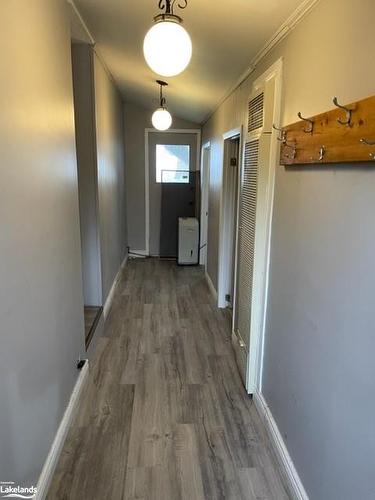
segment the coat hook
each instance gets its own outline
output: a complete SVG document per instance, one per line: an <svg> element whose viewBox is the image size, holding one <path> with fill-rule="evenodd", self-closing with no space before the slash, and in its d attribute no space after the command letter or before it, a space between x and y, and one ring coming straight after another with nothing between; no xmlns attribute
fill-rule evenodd
<svg viewBox="0 0 375 500"><path fill-rule="evenodd" d="M367 140L369 139L362 138L361 140L360 138L360 142L365 145L371 145L369 146L375 145L375 140Z"/></svg>
<svg viewBox="0 0 375 500"><path fill-rule="evenodd" d="M314 121L310 119L304 118L301 113L302 112L298 112L298 117L302 120L309 123L310 125L308 129L303 128L303 132L311 134L313 134L314 126Z"/></svg>
<svg viewBox="0 0 375 500"><path fill-rule="evenodd" d="M352 111L353 113L354 109L350 109L346 107L339 104L338 101L337 97L334 97L333 99L333 103L339 108L345 110L346 114L346 120L341 120L339 117L337 120L338 123L342 125L350 125L352 116Z"/></svg>
<svg viewBox="0 0 375 500"><path fill-rule="evenodd" d="M371 146L375 145L375 140L370 140L363 138L361 140L360 138L360 143L362 143L364 145ZM375 153L370 153L369 155L371 159L375 161Z"/></svg>
<svg viewBox="0 0 375 500"><path fill-rule="evenodd" d="M281 132L281 138L279 135L276 139L284 144L286 143L286 131L281 128L276 127L274 124L272 126L275 131Z"/></svg>
<svg viewBox="0 0 375 500"><path fill-rule="evenodd" d="M324 145L322 145L319 151L319 156L318 161L321 162L323 161L326 151L326 149ZM316 161L312 156L311 159L312 161Z"/></svg>

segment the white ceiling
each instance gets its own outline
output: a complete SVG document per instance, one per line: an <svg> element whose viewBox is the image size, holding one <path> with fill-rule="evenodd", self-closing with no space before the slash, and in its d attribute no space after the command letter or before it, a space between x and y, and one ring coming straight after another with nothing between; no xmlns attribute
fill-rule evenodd
<svg viewBox="0 0 375 500"><path fill-rule="evenodd" d="M247 68L252 60L288 17L304 2L299 0L188 0L188 6L184 11L174 10L184 18L184 25L190 34L193 42L193 56L189 67L180 75L167 80L169 84L166 94L169 109L175 115L188 120L200 123L213 111ZM143 56L143 38L153 22L153 17L159 12L156 0L75 0L75 4L94 39L99 52L113 76L125 100L138 103L149 109L157 104L158 88L155 82L157 77L148 67Z"/></svg>

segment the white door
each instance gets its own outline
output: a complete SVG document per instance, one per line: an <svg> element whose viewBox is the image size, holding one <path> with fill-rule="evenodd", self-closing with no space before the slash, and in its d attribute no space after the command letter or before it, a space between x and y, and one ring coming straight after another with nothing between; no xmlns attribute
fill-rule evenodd
<svg viewBox="0 0 375 500"><path fill-rule="evenodd" d="M236 348L238 363L243 381L246 387L247 377L247 369L250 340L251 309L253 285L255 237L258 172L259 139L246 142L244 148L244 156L241 180L239 206L238 247L237 280L236 307L236 325L235 332L237 336L238 344Z"/></svg>
<svg viewBox="0 0 375 500"><path fill-rule="evenodd" d="M274 117L276 76L257 84L249 100L247 112L248 119L247 130L244 141L239 200L239 212L235 308L233 344L243 382L249 393L253 393L257 384L259 355L264 317L265 305L265 296L268 268L269 240L272 200L273 196L274 144L272 125Z"/></svg>

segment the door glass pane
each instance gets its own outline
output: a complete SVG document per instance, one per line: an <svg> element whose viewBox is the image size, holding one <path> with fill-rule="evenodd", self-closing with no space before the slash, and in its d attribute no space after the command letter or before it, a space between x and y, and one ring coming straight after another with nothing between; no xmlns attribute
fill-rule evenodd
<svg viewBox="0 0 375 500"><path fill-rule="evenodd" d="M174 145L156 144L156 183L189 183L190 147L189 145Z"/></svg>

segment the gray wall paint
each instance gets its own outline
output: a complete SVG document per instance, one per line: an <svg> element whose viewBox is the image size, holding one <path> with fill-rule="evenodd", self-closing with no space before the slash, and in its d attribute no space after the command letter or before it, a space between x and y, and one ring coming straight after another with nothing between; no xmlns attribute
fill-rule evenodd
<svg viewBox="0 0 375 500"><path fill-rule="evenodd" d="M145 250L145 145L145 128L152 128L151 119L153 110L145 109L137 105L125 102L124 107L125 140L127 187L128 238L131 250ZM173 128L182 129L180 128L200 129L200 125L173 117Z"/></svg>
<svg viewBox="0 0 375 500"><path fill-rule="evenodd" d="M77 378L76 361L80 353L84 353L83 298L81 276L76 155L75 150L70 37L66 2L62 0L13 0L0 3L0 44L2 51L0 61L0 154L1 158L0 179L0 315L1 319L0 386L0 463L1 479L27 485L37 480Z"/></svg>
<svg viewBox="0 0 375 500"><path fill-rule="evenodd" d="M74 87L76 95L76 113L77 147L79 175L80 210L81 222L84 294L85 303L89 305L99 305L104 304L126 253L127 237L125 184L124 138L122 100L116 86L91 46L77 43L73 47L74 77Z"/></svg>
<svg viewBox="0 0 375 500"><path fill-rule="evenodd" d="M79 202L83 283L84 299L85 305L102 305L101 258L100 251L100 241L98 203L98 190L95 123L93 50L90 45L80 43L72 45L73 80L76 140L78 174Z"/></svg>
<svg viewBox="0 0 375 500"><path fill-rule="evenodd" d="M99 201L100 224L103 301L105 302L121 264L126 254L127 238L126 203L125 188L124 132L123 125L123 106L121 98L111 78L96 55L94 55L95 107Z"/></svg>
<svg viewBox="0 0 375 500"><path fill-rule="evenodd" d="M356 166L352 168L328 168L324 175L318 170L287 171L278 168L272 243L269 309L264 362L264 394L282 431L311 499L336 500L360 498L366 500L375 499L375 487L373 477L375 462L374 392L375 366L374 360L375 342L374 294L375 272L372 262L375 251L375 169Z"/></svg>
<svg viewBox="0 0 375 500"><path fill-rule="evenodd" d="M375 350L373 299L375 276L373 257L375 249L374 216L375 171L373 167L346 165L326 167L322 169L292 169L276 166L276 177L271 260L270 287L264 357L263 392L311 500L369 500L375 497L373 474L375 466L374 394L375 365L372 354ZM322 0L288 37L272 51L256 70L225 102L203 128L204 141L211 140L211 217L218 217L223 151L222 133L245 123L246 102L253 81L279 58L283 56L283 124L294 122L298 111L308 116L332 108L332 96L337 95L345 103L374 94L375 69L368 63L368 47L375 45L375 32L372 28L375 7L372 0ZM209 247L209 273L216 273L216 245ZM217 223L214 238L218 236Z"/></svg>

